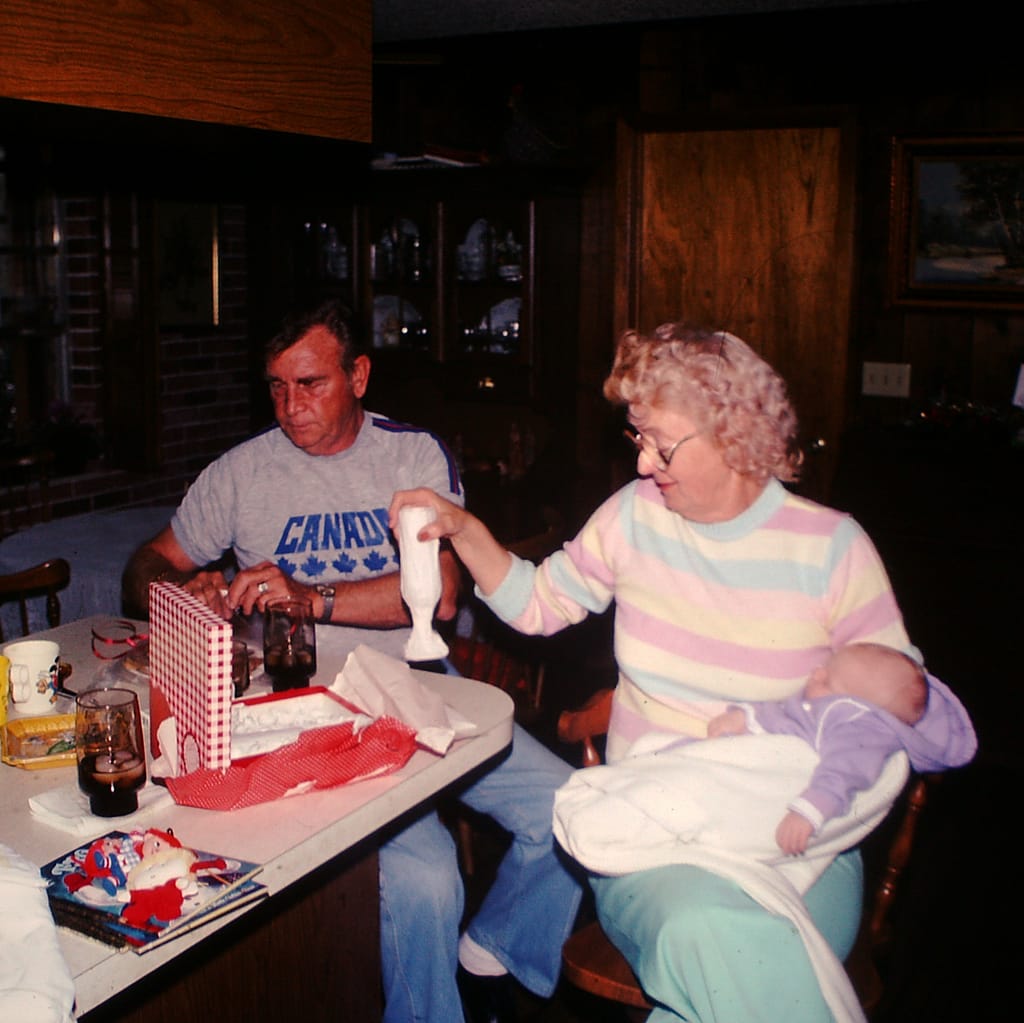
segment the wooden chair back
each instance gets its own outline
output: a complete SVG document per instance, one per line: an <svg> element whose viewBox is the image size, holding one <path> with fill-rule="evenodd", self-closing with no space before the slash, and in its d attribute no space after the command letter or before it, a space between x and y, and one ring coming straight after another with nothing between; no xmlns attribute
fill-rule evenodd
<svg viewBox="0 0 1024 1023"><path fill-rule="evenodd" d="M866 898L858 938L844 965L866 1016L878 1008L883 992L883 984L876 958L890 939L888 914L897 893L899 881L910 859L915 835L930 787L940 777L935 775L913 775L908 783L903 803L877 880ZM571 935L563 947L563 973L572 983L591 994L638 1009L654 1008L645 996L629 964L595 921L585 925ZM601 689L578 709L562 712L558 722L558 735L562 742L582 744L583 766L593 766L603 761L596 741L607 732L612 707L613 689Z"/></svg>
<svg viewBox="0 0 1024 1023"><path fill-rule="evenodd" d="M517 718L529 720L539 711L542 697L545 669L542 661L535 661L516 654L503 644L492 641L475 630L469 637L455 636L450 643L449 659L460 675L497 686L511 696L516 706Z"/></svg>
<svg viewBox="0 0 1024 1023"><path fill-rule="evenodd" d="M0 539L37 522L50 520L52 513L49 485L50 473L53 456L50 451L38 451L4 458L0 458Z"/></svg>
<svg viewBox="0 0 1024 1023"><path fill-rule="evenodd" d="M56 558L18 572L0 576L0 604L14 601L18 603L22 636L29 634L28 600L34 597L45 596L47 622L51 628L60 624L60 608L58 592L69 584L70 578L70 565L64 558ZM0 641L4 641L3 628L0 622Z"/></svg>

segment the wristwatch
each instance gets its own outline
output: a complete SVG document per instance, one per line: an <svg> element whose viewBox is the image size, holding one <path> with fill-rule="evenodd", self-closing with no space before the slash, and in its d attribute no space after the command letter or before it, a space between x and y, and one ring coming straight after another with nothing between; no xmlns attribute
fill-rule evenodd
<svg viewBox="0 0 1024 1023"><path fill-rule="evenodd" d="M317 620L321 623L330 623L332 615L335 599L335 587L330 585L322 584L315 584L315 591L323 598L323 611Z"/></svg>

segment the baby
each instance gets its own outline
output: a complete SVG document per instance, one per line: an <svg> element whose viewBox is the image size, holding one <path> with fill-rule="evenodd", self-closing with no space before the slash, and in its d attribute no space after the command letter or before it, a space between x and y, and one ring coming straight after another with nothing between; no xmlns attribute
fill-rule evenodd
<svg viewBox="0 0 1024 1023"><path fill-rule="evenodd" d="M757 732L795 735L807 740L821 758L806 789L792 802L776 831L776 842L788 856L805 853L811 835L828 819L845 814L855 793L873 786L890 755L913 741L911 732L927 710L929 687L923 668L909 657L895 649L871 643L855 643L838 650L812 672L802 692L782 701L734 705L708 723L708 738Z"/></svg>

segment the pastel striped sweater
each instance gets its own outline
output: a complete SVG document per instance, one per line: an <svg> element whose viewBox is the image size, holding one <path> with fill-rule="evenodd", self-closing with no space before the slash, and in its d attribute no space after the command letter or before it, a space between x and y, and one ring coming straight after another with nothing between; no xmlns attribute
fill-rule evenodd
<svg viewBox="0 0 1024 1023"><path fill-rule="evenodd" d="M614 650L619 673L607 751L612 761L643 733L657 730L703 737L707 721L731 701L780 700L801 689L811 671L835 649L852 641L878 642L920 657L910 643L885 570L870 539L851 517L794 495L772 479L752 506L730 522L696 524L667 509L653 480L643 478L627 485L598 508L578 535L538 567L517 558L501 586L485 601L497 614L523 633L549 635L615 603Z"/></svg>

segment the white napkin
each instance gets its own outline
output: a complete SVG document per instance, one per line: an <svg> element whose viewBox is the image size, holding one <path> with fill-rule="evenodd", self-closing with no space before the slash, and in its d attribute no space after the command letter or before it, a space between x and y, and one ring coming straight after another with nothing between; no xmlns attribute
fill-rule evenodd
<svg viewBox="0 0 1024 1023"><path fill-rule="evenodd" d="M25 860L8 847L0 845L0 928L0 1019L36 1023L73 1023L74 983L69 968L61 953L54 924L45 893L46 884L37 867Z"/></svg>
<svg viewBox="0 0 1024 1023"><path fill-rule="evenodd" d="M405 663L361 643L350 653L341 672L337 676L330 689L374 719L388 714L416 729L417 743L440 755L444 755L455 738L473 734L477 726L446 706L440 696L421 683Z"/></svg>
<svg viewBox="0 0 1024 1023"><path fill-rule="evenodd" d="M173 799L165 788L148 783L138 791L139 810L125 817L103 818L90 813L88 797L74 783L41 793L29 799L30 811L35 818L53 827L76 836L87 837L97 837L114 827L123 830L132 830L138 818L147 816L155 810L173 806Z"/></svg>

